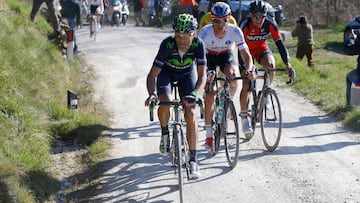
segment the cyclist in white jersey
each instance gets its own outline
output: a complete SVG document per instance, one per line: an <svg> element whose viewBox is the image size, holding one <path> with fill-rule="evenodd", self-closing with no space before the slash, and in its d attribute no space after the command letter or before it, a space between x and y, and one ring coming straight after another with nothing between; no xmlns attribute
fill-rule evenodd
<svg viewBox="0 0 360 203"><path fill-rule="evenodd" d="M204 41L207 53L206 53L208 69L209 69L208 76L208 83L206 88L205 105L205 121L206 137L205 146L210 153L214 153L213 138L212 119L214 111L213 105L216 94L215 87L209 84L214 77L213 73L217 66L219 66L222 73L223 73L228 77L235 77L239 75L239 70L237 65L235 59L232 49L234 45L238 48L241 55L245 63L246 70L243 75L248 75L249 79L253 80L254 76L252 71L254 67L252 58L242 32L238 27L229 23L231 12L229 5L223 2L218 2L211 8L212 20L212 24L206 25L199 31L198 36ZM240 103L241 109L247 108L247 104L248 92L242 90L240 94ZM230 87L230 95L234 96L237 90L238 83L236 80L231 82ZM245 79L243 83L247 82ZM248 127L249 123L247 123Z"/></svg>
<svg viewBox="0 0 360 203"><path fill-rule="evenodd" d="M103 0L89 0L88 5L89 8L87 9L89 10L91 15L93 15L97 14L97 19L99 27L100 29L100 24L101 16L99 15L103 14L104 10L104 5ZM89 20L90 33L90 37L91 37L93 33L92 32L93 20L91 17Z"/></svg>

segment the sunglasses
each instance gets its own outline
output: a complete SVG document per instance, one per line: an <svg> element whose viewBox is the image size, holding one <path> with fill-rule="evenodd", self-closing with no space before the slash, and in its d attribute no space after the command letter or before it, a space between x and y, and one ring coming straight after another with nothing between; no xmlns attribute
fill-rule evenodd
<svg viewBox="0 0 360 203"><path fill-rule="evenodd" d="M220 24L228 22L228 19L226 18L220 18L222 19L218 18L212 18L212 21L215 23Z"/></svg>
<svg viewBox="0 0 360 203"><path fill-rule="evenodd" d="M193 33L180 33L176 32L175 34L175 38L182 39L188 39L192 37L193 35Z"/></svg>
<svg viewBox="0 0 360 203"><path fill-rule="evenodd" d="M265 15L252 15L252 18L253 16L256 20L263 19L267 16Z"/></svg>

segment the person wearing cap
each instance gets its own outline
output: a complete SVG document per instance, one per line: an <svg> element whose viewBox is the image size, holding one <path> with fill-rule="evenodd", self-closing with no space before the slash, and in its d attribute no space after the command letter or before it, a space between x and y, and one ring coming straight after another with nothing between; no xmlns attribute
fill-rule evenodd
<svg viewBox="0 0 360 203"><path fill-rule="evenodd" d="M313 57L314 44L313 35L313 29L312 25L307 22L307 20L306 16L300 16L298 20L296 22L296 26L294 30L292 32L292 36L294 37L298 37L298 42L297 47L296 58L300 59L301 60L305 55L307 58L307 63L309 67L310 67L314 66Z"/></svg>

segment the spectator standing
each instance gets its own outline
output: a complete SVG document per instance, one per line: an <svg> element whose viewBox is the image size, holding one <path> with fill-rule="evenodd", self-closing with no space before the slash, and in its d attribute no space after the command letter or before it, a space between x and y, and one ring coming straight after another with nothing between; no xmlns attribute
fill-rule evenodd
<svg viewBox="0 0 360 203"><path fill-rule="evenodd" d="M355 33L354 29L351 29L349 33L349 37L348 38L345 42L344 50L345 54L350 55L358 55L357 62L357 67L349 72L347 75L346 80L347 89L346 90L346 98L347 104L350 104L350 90L352 83L360 83L360 38L359 34ZM359 22L360 24L360 17L357 18Z"/></svg>
<svg viewBox="0 0 360 203"><path fill-rule="evenodd" d="M162 16L163 9L165 5L165 1L163 0L154 0L155 15L157 27L163 27L163 14Z"/></svg>
<svg viewBox="0 0 360 203"><path fill-rule="evenodd" d="M191 14L193 14L193 10L194 6L196 6L199 4L194 0L180 0L179 3L181 5L185 7L186 9L186 13Z"/></svg>
<svg viewBox="0 0 360 203"><path fill-rule="evenodd" d="M60 30L60 26L58 17L56 13L54 4L54 0L33 0L32 9L30 15L31 22L32 21L34 21L36 15L42 3L45 2L47 6L49 14L50 21L53 28L54 32L49 35L48 37L49 39L53 39L59 36Z"/></svg>
<svg viewBox="0 0 360 203"><path fill-rule="evenodd" d="M306 55L308 63L309 68L310 67L314 66L313 57L314 42L313 37L313 29L312 25L307 22L307 20L306 16L300 16L298 20L296 22L296 26L294 30L292 32L292 36L294 37L298 37L298 42L297 47L296 58L302 60L302 58Z"/></svg>
<svg viewBox="0 0 360 203"><path fill-rule="evenodd" d="M74 41L74 53L76 54L80 52L78 49L78 48L76 40L76 36L75 32L76 28L80 26L81 21L80 2L77 1L79 0L63 0L60 2L62 7L61 13L62 17L66 18L68 23L70 27L73 31Z"/></svg>
<svg viewBox="0 0 360 203"><path fill-rule="evenodd" d="M145 26L146 25L142 17L143 13L143 11L142 13L144 6L145 8L145 0L134 0L134 4L135 20L136 22L135 26L139 26L141 22L142 26Z"/></svg>

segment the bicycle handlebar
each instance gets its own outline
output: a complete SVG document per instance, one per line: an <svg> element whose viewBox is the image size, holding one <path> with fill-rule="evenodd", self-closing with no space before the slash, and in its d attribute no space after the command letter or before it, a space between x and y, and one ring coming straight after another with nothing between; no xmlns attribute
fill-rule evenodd
<svg viewBox="0 0 360 203"><path fill-rule="evenodd" d="M258 68L254 71L261 71L267 73L265 74L269 74L271 72L281 71L283 72L287 71L287 70L283 68L279 69L281 68L272 69L262 68ZM285 84L290 84L294 83L296 77L296 73L294 68L291 68L290 71L289 75L287 76L289 76L289 80L285 82L287 83ZM263 79L264 77L265 76L261 76L257 75L256 78L257 80L258 78Z"/></svg>
<svg viewBox="0 0 360 203"><path fill-rule="evenodd" d="M150 117L150 121L153 121L154 119L153 111L154 111L155 106L180 106L182 105L182 101L181 100L165 101L160 102L157 100L152 100L150 103L149 107ZM200 106L200 108L203 108L203 100L201 98L197 98L196 103L196 104Z"/></svg>

